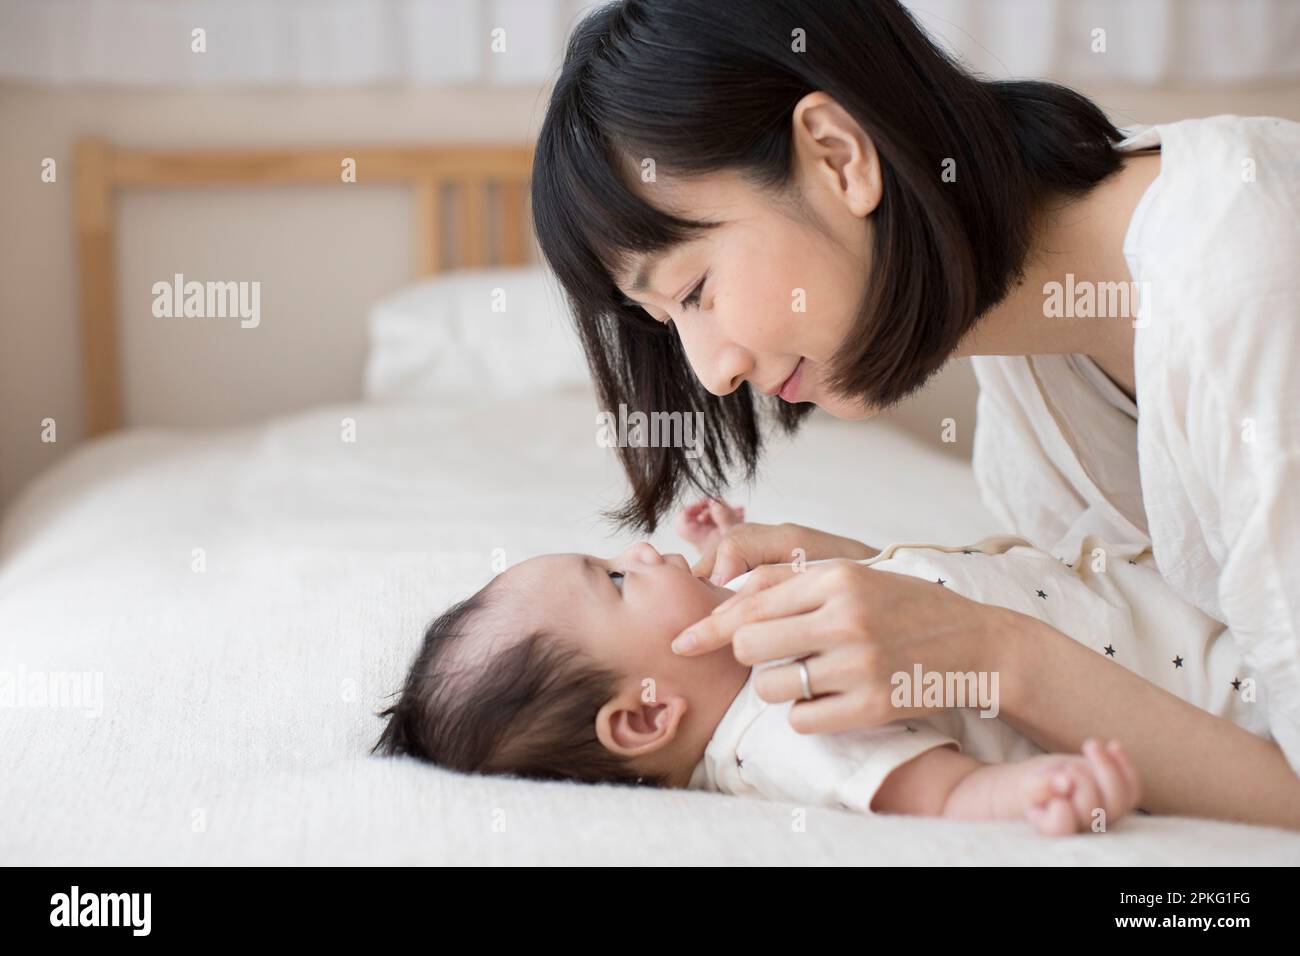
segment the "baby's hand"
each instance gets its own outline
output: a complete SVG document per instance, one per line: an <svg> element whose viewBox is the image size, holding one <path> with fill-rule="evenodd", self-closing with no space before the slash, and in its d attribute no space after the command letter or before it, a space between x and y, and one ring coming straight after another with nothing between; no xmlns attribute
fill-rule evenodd
<svg viewBox="0 0 1300 956"><path fill-rule="evenodd" d="M1137 773L1120 742L1110 741L1108 747L1091 738L1084 743L1082 755L1049 754L1023 761L1015 766L1022 771L1012 784L1011 803L1038 831L1049 836L1071 835L1081 830L1104 831L1109 825L1134 809L1140 797L1140 787Z"/></svg>
<svg viewBox="0 0 1300 956"><path fill-rule="evenodd" d="M706 552L727 529L744 521L744 507L734 508L721 499L705 498L683 508L676 517L675 528L682 538L694 545L702 553Z"/></svg>

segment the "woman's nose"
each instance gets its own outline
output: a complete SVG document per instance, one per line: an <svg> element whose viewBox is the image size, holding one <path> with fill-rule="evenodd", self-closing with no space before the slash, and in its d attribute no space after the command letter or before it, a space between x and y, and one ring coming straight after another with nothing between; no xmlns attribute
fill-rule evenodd
<svg viewBox="0 0 1300 956"><path fill-rule="evenodd" d="M697 378L710 394L725 396L735 391L746 379L746 375L753 370L753 363L747 351L725 339L711 337L707 331L694 327L690 329L679 328L679 334L690 365Z"/></svg>
<svg viewBox="0 0 1300 956"><path fill-rule="evenodd" d="M748 373L752 371L753 365L745 351L735 346L727 345L720 349L711 366L711 379L701 379L707 390L716 395L723 396L731 394L745 381Z"/></svg>

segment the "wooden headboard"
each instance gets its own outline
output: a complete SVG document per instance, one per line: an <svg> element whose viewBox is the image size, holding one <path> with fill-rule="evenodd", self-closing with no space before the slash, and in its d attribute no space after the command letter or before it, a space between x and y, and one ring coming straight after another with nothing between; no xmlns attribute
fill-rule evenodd
<svg viewBox="0 0 1300 956"><path fill-rule="evenodd" d="M527 210L532 151L530 146L477 145L356 148L293 148L270 150L193 149L166 150L117 147L98 139L78 141L75 152L77 255L79 273L83 396L86 434L91 437L122 428L124 408L115 281L114 221L115 193L134 187L200 187L208 185L324 184L344 182L345 161L353 160L356 183L406 183L413 187L416 277L435 275L448 267L444 245L444 186L460 196L454 223L461 255L455 267L524 265L528 260L530 221ZM489 220L489 193L498 196L492 224ZM490 249L489 225L495 225L499 242Z"/></svg>

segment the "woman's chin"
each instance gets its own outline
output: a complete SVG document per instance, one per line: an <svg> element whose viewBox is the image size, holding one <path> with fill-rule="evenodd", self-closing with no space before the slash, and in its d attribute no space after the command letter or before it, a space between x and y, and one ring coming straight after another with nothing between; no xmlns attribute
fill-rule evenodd
<svg viewBox="0 0 1300 956"><path fill-rule="evenodd" d="M818 408L835 418L848 421L865 421L875 417L879 412L879 408L860 402L855 402L837 398L824 399L820 398L814 401Z"/></svg>

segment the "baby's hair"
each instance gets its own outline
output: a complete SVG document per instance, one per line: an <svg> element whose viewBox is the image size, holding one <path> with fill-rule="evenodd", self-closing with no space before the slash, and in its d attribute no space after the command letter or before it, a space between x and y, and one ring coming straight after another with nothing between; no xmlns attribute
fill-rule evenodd
<svg viewBox="0 0 1300 956"><path fill-rule="evenodd" d="M456 651L473 628L511 619L511 614L485 614L494 604L491 584L450 607L430 623L397 701L378 715L389 720L370 753L408 755L459 772L512 775L536 779L570 779L588 782L665 786L665 778L637 773L628 760L608 751L595 734L597 712L618 692L619 674L594 662L576 646L563 644L545 630L535 630L516 640L507 634L503 651L457 657Z"/></svg>

